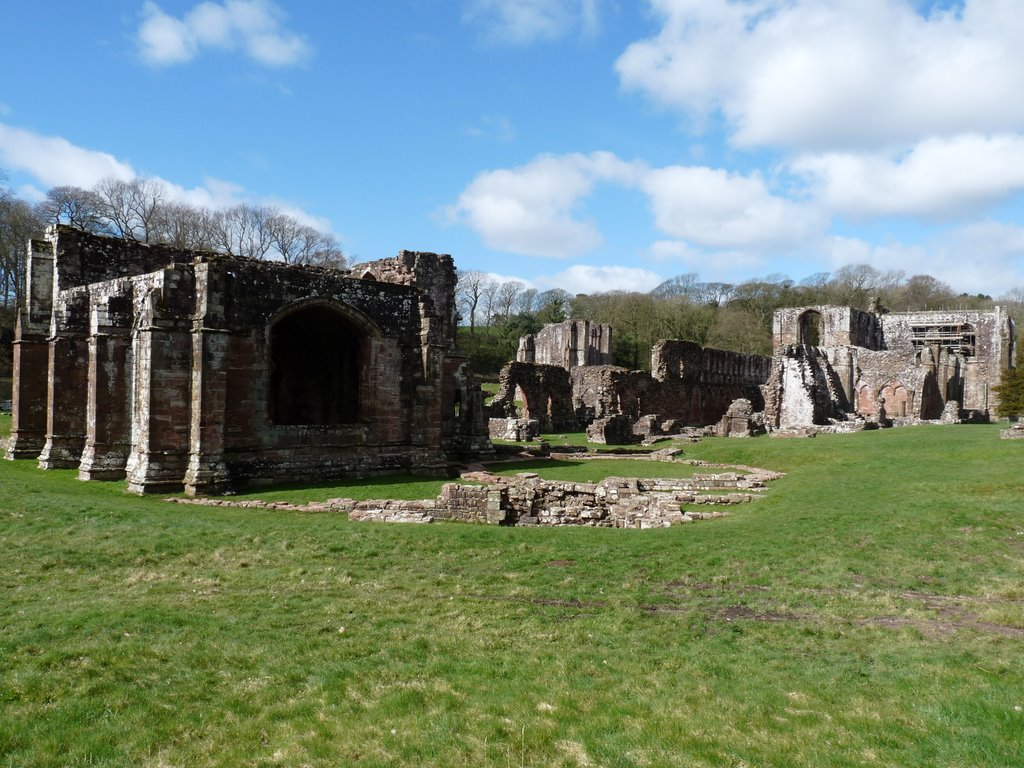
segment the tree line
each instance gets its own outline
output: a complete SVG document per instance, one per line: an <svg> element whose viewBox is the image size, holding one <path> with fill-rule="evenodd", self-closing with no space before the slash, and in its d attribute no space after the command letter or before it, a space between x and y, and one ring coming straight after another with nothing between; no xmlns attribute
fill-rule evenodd
<svg viewBox="0 0 1024 768"><path fill-rule="evenodd" d="M108 177L89 189L72 186L58 186L50 189L40 202L32 204L13 195L0 175L0 309L10 310L16 304L22 290L23 259L28 238L41 236L48 224L65 224L85 231L146 243L161 243L185 250L204 250L257 259L276 259L291 264L306 264L340 268L346 266L346 258L335 237L276 207L245 203L222 209L193 205L176 200L167 185L156 179L142 177L129 180Z"/></svg>
<svg viewBox="0 0 1024 768"><path fill-rule="evenodd" d="M785 275L771 275L738 283L704 282L694 272L673 277L649 292L614 291L573 295L559 288L540 292L517 281L498 281L479 271L461 272L456 293L461 317L460 346L478 371L490 375L515 356L519 336L538 331L542 324L570 319L589 320L613 325L613 353L618 364L636 369L650 367L650 349L657 340L669 338L689 340L704 346L747 353L772 354L772 317L777 308L828 304L895 311L952 309L988 309L998 304L1006 306L1019 329L1024 329L1024 288L1015 289L996 299L987 295L962 293L928 274L908 276L900 270L880 270L866 263L843 267L832 273L817 273L796 283Z"/></svg>

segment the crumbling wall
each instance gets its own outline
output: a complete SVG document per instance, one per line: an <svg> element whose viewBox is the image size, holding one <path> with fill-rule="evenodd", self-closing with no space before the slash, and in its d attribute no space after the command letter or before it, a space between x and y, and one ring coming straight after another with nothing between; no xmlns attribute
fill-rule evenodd
<svg viewBox="0 0 1024 768"><path fill-rule="evenodd" d="M524 418L538 421L542 432L561 430L571 431L580 428L573 407L572 390L567 369L561 366L514 362L506 364L499 375L499 389L488 408L489 415L493 418L512 418L520 416ZM522 395L524 413L518 414L515 404L517 393Z"/></svg>
<svg viewBox="0 0 1024 768"><path fill-rule="evenodd" d="M855 346L876 350L884 348L884 332L877 315L850 307L822 305L778 309L773 316L773 353L778 354L788 347L800 345L823 347Z"/></svg>
<svg viewBox="0 0 1024 768"><path fill-rule="evenodd" d="M606 365L576 367L569 371L572 388L572 404L578 419L583 423L588 423L596 419L603 419L616 415L623 415L635 420L644 414L657 411L661 404L660 387L647 372L630 370L622 367Z"/></svg>
<svg viewBox="0 0 1024 768"><path fill-rule="evenodd" d="M940 394L943 399L959 400L963 409L988 414L994 411L999 399L992 388L998 385L1002 370L1010 366L1013 359L1014 329L1012 321L1002 306L989 310L952 310L921 312L891 313L881 317L888 349L917 353L928 348L934 359Z"/></svg>
<svg viewBox="0 0 1024 768"><path fill-rule="evenodd" d="M772 360L766 356L703 348L693 342L678 340L663 340L655 344L652 353L652 375L660 384L660 403L656 412L666 417L682 418L687 424L696 425L714 424L720 420L734 400L744 398L751 401L756 411L765 407L761 388L768 379Z"/></svg>
<svg viewBox="0 0 1024 768"><path fill-rule="evenodd" d="M33 241L28 254L28 282L16 341L14 427L7 454L10 459L38 455L42 468L78 467L82 479L127 477L130 491L218 492L234 486L368 474L392 470L442 471L449 459L490 450L481 389L462 358L454 355L454 267L449 256L406 251L380 264L363 265L364 280L341 270L289 265L117 241L58 226L47 241Z"/></svg>
<svg viewBox="0 0 1024 768"><path fill-rule="evenodd" d="M516 362L521 362L560 366L568 370L578 366L610 365L614 362L611 350L612 332L611 326L586 320L571 320L560 323L546 324L537 334L524 336L520 339Z"/></svg>
<svg viewBox="0 0 1024 768"><path fill-rule="evenodd" d="M877 315L842 307L803 307L777 311L774 320L776 352L771 380L766 388L766 419L776 426L806 426L859 417L876 420L938 420L948 402L958 402L969 418L987 419L997 403L993 388L1010 362L1013 348L1014 328L1004 309L891 313ZM818 335L811 343L812 327ZM808 322L813 315L817 326Z"/></svg>
<svg viewBox="0 0 1024 768"><path fill-rule="evenodd" d="M773 367L765 389L767 393L765 397L765 424L783 429L814 424L826 424L830 419L839 418L850 409L844 391L829 364L827 355L820 349L802 345L787 348L784 353L773 358Z"/></svg>

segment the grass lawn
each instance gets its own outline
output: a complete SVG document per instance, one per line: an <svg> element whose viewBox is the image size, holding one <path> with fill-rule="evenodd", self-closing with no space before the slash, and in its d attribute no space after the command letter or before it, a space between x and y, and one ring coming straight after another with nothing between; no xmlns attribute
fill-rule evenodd
<svg viewBox="0 0 1024 768"><path fill-rule="evenodd" d="M0 766L30 766L1024 766L1024 444L998 440L998 426L932 426L803 439L708 440L685 448L689 457L785 470L761 501L733 508L728 518L648 531L350 523L341 515L188 506L123 495L121 483L80 483L71 471L41 472L30 462L0 462ZM402 483L376 487L361 483L357 493L401 493Z"/></svg>

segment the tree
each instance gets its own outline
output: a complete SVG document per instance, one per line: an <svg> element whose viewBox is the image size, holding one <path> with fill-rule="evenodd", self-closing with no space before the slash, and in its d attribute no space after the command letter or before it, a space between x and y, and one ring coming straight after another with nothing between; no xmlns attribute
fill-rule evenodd
<svg viewBox="0 0 1024 768"><path fill-rule="evenodd" d="M16 305L23 289L24 263L26 244L30 238L40 236L45 225L37 216L34 207L24 201L14 197L0 186L0 306L6 308Z"/></svg>
<svg viewBox="0 0 1024 768"><path fill-rule="evenodd" d="M458 273L456 292L457 303L463 318L469 320L470 332L472 336L475 331L477 309L486 287L489 282L493 282L486 273L476 270L470 270Z"/></svg>
<svg viewBox="0 0 1024 768"><path fill-rule="evenodd" d="M213 250L216 237L215 214L207 209L181 203L164 203L160 208L154 222L154 232L150 234L152 241L163 243L185 250Z"/></svg>
<svg viewBox="0 0 1024 768"><path fill-rule="evenodd" d="M95 233L103 232L104 228L103 218L101 214L99 200L94 192L75 186L64 185L51 188L47 193L45 199L36 205L36 216L47 224L62 224Z"/></svg>
<svg viewBox="0 0 1024 768"><path fill-rule="evenodd" d="M1001 417L1015 417L1024 416L1024 334L1018 339L1014 365L1003 370L999 384L994 389L999 398L996 414Z"/></svg>
<svg viewBox="0 0 1024 768"><path fill-rule="evenodd" d="M570 295L564 289L556 288L541 293L536 297L539 308L536 319L543 324L550 323L559 323L566 320L570 301Z"/></svg>
<svg viewBox="0 0 1024 768"><path fill-rule="evenodd" d="M167 192L165 185L158 180L140 177L127 181L110 176L100 181L93 190L96 197L99 218L107 231L121 238L149 243L157 231L157 225L161 206L165 203Z"/></svg>
<svg viewBox="0 0 1024 768"><path fill-rule="evenodd" d="M954 295L952 289L945 283L929 275L914 275L908 279L899 292L895 294L894 303L899 309L918 310L932 310L947 306L953 301Z"/></svg>
<svg viewBox="0 0 1024 768"><path fill-rule="evenodd" d="M499 324L504 325L508 323L523 287L523 284L515 280L510 280L501 283L498 287L494 301L494 310Z"/></svg>

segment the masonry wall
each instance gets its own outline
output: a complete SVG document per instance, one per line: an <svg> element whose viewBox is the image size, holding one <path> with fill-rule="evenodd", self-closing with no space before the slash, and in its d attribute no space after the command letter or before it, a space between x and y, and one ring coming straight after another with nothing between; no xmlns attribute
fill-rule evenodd
<svg viewBox="0 0 1024 768"><path fill-rule="evenodd" d="M521 362L560 366L568 370L578 366L609 365L613 363L611 326L586 320L571 320L560 323L546 324L537 334L524 336L520 340L516 361Z"/></svg>
<svg viewBox="0 0 1024 768"><path fill-rule="evenodd" d="M914 312L876 315L843 307L806 307L780 310L774 315L775 359L767 397L767 423L781 427L804 426L857 417L868 418L939 420L949 403L958 403L963 417L987 418L998 404L993 388L1012 359L1014 328L1004 309Z"/></svg>
<svg viewBox="0 0 1024 768"><path fill-rule="evenodd" d="M29 253L29 285L16 339L15 429L8 450L9 459L38 455L42 468L77 467L83 480L127 477L130 491L216 492L237 486L398 470L441 471L452 454L490 450L478 383L454 350L454 269L450 257L409 251L378 265L364 265L366 279L338 271L121 243L59 226L47 242L36 241Z"/></svg>

